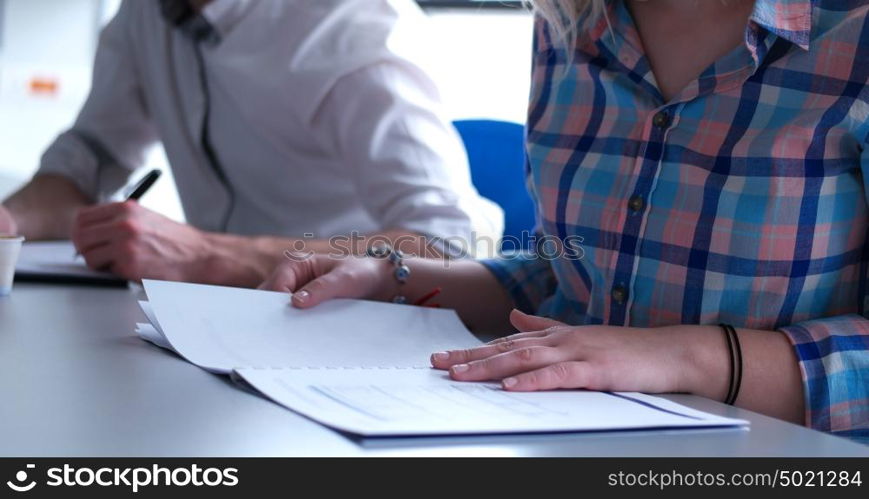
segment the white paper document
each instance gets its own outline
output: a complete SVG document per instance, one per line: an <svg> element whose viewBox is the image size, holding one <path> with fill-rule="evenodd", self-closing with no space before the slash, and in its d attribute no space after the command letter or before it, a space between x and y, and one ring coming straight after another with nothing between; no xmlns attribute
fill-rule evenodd
<svg viewBox="0 0 869 499"><path fill-rule="evenodd" d="M16 267L16 278L46 280L90 282L108 284L119 284L124 283L123 279L106 272L95 271L88 268L82 256L76 256L76 250L71 241L51 241L47 242L24 242Z"/></svg>
<svg viewBox="0 0 869 499"><path fill-rule="evenodd" d="M149 301L140 303L150 324L137 324L137 333L145 340L174 351L199 367L239 378L279 404L330 427L366 436L575 431L656 428L686 428L747 425L745 421L722 418L687 408L658 397L636 394L587 392L578 390L528 393L505 392L497 383L458 383L428 366L431 352L476 346L481 343L467 330L454 311L356 300L334 300L305 311L291 307L286 293L146 280L143 284Z"/></svg>
<svg viewBox="0 0 869 499"><path fill-rule="evenodd" d="M147 324L137 323L135 331L140 338L162 348L169 350L174 351L172 347L161 333L151 324Z"/></svg>
<svg viewBox="0 0 869 499"><path fill-rule="evenodd" d="M451 348L473 346L480 343L464 326L454 311L357 300L333 300L310 310L300 310L290 306L288 293L146 280L143 284L158 329L177 352L191 362L210 371L228 373L238 367L297 367L384 366L397 367L428 366L430 353Z"/></svg>
<svg viewBox="0 0 869 499"><path fill-rule="evenodd" d="M574 390L524 393L508 392L493 383L463 383L450 380L446 373L427 368L410 369L240 369L236 373L253 387L278 403L328 426L344 431L365 436L555 432L663 428L682 428L741 425L747 422L719 417L691 409L661 398L637 393L611 393Z"/></svg>

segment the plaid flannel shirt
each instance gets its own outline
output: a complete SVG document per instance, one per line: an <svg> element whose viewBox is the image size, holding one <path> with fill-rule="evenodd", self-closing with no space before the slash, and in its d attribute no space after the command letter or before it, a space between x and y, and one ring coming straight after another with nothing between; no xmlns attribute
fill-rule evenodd
<svg viewBox="0 0 869 499"><path fill-rule="evenodd" d="M608 17L579 37L571 58L542 19L536 23L532 92L528 120L528 184L537 203L543 250L484 262L511 293L518 308L577 324L602 324L644 327L727 322L739 327L781 331L792 341L804 377L807 425L860 439L869 437L869 188L869 4L864 0L758 0L742 45L713 64L669 102L659 91L629 11L621 1L611 2Z"/></svg>

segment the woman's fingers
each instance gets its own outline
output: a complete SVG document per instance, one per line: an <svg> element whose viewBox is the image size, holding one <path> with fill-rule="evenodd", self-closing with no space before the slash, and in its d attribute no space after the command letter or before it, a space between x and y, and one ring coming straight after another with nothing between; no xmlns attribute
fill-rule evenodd
<svg viewBox="0 0 869 499"><path fill-rule="evenodd" d="M331 271L307 283L299 290L292 295L292 304L298 308L310 308L330 299L344 297L355 297L355 294L347 287L352 287L353 283L342 277L338 271Z"/></svg>
<svg viewBox="0 0 869 499"><path fill-rule="evenodd" d="M259 289L293 293L322 275L326 274L334 268L334 262L325 261L316 255L289 251L285 253L287 260L280 264L259 287Z"/></svg>
<svg viewBox="0 0 869 499"><path fill-rule="evenodd" d="M518 339L501 341L497 343L493 343L469 349L440 352L432 354L431 359L432 366L438 369L448 369L454 365L461 364L483 359L518 349L536 346L550 346L551 342L549 338L543 337L531 337Z"/></svg>
<svg viewBox="0 0 869 499"><path fill-rule="evenodd" d="M542 368L521 373L502 379L502 387L509 391L535 391L561 389L590 388L594 386L593 380L594 372L590 363L579 361L571 361L552 364Z"/></svg>
<svg viewBox="0 0 869 499"><path fill-rule="evenodd" d="M355 258L340 260L318 255L308 255L297 258L292 254L287 254L289 260L278 267L259 288L292 293L291 304L299 308L310 308L334 298L365 298L376 294L380 280L384 279L383 261L363 258Z"/></svg>
<svg viewBox="0 0 869 499"><path fill-rule="evenodd" d="M510 315L511 324L522 332L493 340L489 342L488 345L496 345L505 342L513 342L522 339L547 337L566 325L558 321L542 317L528 315L514 308Z"/></svg>
<svg viewBox="0 0 869 499"><path fill-rule="evenodd" d="M519 332L539 331L558 326L564 326L565 324L556 320L543 317L529 315L524 313L517 309L513 309L510 314L510 322Z"/></svg>
<svg viewBox="0 0 869 499"><path fill-rule="evenodd" d="M521 348L482 359L452 366L449 371L451 378L460 381L477 381L498 380L521 373L538 369L548 365L557 363L567 360L564 352L556 348L544 346L532 346Z"/></svg>
<svg viewBox="0 0 869 499"><path fill-rule="evenodd" d="M494 345L505 342L514 341L522 339L537 338L545 337L550 335L554 332L550 330L540 330L514 334L506 337L498 338L487 343L487 345Z"/></svg>
<svg viewBox="0 0 869 499"><path fill-rule="evenodd" d="M289 261L283 263L276 268L258 288L259 289L284 292L294 292L302 283L300 277L301 271L300 267L309 263L302 261Z"/></svg>
<svg viewBox="0 0 869 499"><path fill-rule="evenodd" d="M367 298L376 293L378 282L383 273L379 271L383 262L378 260L357 258L337 263L333 260L315 261L313 275L318 277L303 285L300 290L294 293L292 300L293 305L299 308L310 308L329 300L336 298Z"/></svg>

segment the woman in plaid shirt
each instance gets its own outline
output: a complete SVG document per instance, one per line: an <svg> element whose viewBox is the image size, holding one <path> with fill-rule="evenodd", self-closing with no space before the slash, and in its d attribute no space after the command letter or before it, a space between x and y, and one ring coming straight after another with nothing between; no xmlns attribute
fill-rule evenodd
<svg viewBox="0 0 869 499"><path fill-rule="evenodd" d="M433 354L432 363L458 380L501 380L504 389L520 391L568 388L656 393L683 392L724 400L732 370L721 322L736 326L743 353L743 381L735 405L858 439L869 437L869 149L869 3L864 0L739 0L719 3L687 0L538 0L532 93L528 121L528 185L537 202L539 226L551 249L485 261L437 262L408 258L411 277L400 286L388 261L369 258L339 259L320 257L285 263L264 285L294 292L293 304L307 308L336 295L389 300L398 293L413 301L440 286L439 304L456 309L474 331L502 333L512 325L521 332L482 347Z"/></svg>

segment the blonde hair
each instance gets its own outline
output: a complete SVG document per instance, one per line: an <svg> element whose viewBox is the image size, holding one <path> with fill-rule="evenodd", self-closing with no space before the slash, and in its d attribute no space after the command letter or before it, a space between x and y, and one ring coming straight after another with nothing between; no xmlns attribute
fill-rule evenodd
<svg viewBox="0 0 869 499"><path fill-rule="evenodd" d="M605 16L608 0L530 0L534 10L544 18L550 25L559 39L565 46L569 46L578 29L589 29L595 25L601 16Z"/></svg>

